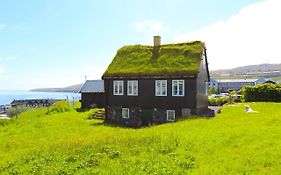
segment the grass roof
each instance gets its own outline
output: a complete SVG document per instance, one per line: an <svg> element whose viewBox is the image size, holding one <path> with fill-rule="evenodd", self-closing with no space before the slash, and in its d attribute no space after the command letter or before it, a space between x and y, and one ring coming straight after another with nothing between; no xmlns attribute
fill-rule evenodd
<svg viewBox="0 0 281 175"><path fill-rule="evenodd" d="M198 74L201 60L204 46L204 43L199 41L193 41L195 42L174 44L162 45L159 47L147 46L139 45L125 46L118 50L118 51L112 62L107 69L104 74L104 76L119 76L142 75L164 75L185 74Z"/></svg>

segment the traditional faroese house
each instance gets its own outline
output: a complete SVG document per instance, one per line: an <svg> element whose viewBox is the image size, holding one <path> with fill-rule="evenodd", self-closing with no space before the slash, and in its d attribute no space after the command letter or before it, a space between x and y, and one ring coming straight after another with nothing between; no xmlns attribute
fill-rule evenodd
<svg viewBox="0 0 281 175"><path fill-rule="evenodd" d="M153 123L157 124L167 122L174 121L183 116L196 115L214 114L208 108L208 100L207 93L209 78L208 64L205 45L203 42L197 41L186 43L160 45L160 36L154 36L154 46L147 46L139 45L125 46L119 49L111 64L107 68L103 75L105 90L105 100L106 120L113 121L124 125L136 127Z"/></svg>
<svg viewBox="0 0 281 175"><path fill-rule="evenodd" d="M104 107L105 102L104 85L104 81L102 80L87 80L82 86L80 90L79 89L79 93L81 93L81 107L84 108L103 107Z"/></svg>

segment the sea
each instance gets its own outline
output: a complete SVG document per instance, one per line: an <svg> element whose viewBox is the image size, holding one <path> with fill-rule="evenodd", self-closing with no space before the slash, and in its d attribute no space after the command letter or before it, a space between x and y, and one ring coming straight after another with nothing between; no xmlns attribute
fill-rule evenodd
<svg viewBox="0 0 281 175"><path fill-rule="evenodd" d="M24 91L0 91L0 105L5 105L9 104L14 100L36 99L55 99L68 100L72 100L77 101L81 99L81 97L80 93L59 92L42 92Z"/></svg>

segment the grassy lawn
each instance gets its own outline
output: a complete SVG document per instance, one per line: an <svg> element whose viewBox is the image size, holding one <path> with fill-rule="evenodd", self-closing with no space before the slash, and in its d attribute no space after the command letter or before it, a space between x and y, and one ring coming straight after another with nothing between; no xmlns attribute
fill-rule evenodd
<svg viewBox="0 0 281 175"><path fill-rule="evenodd" d="M231 106L223 106L222 113L211 119L197 118L141 129L129 129L103 125L101 120L86 120L88 112L80 113L73 110L68 112L46 114L46 109L31 110L7 122L0 121L0 174L279 174L281 170L281 103L247 103L256 113L244 113L244 104L238 104Z"/></svg>

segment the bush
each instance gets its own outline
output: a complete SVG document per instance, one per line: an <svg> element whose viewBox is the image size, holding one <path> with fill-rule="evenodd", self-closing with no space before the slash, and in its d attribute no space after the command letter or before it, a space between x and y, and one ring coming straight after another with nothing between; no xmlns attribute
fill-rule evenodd
<svg viewBox="0 0 281 175"><path fill-rule="evenodd" d="M209 105L214 106L221 106L226 103L228 102L228 97L222 96L220 97L216 97L218 98L213 97L209 97Z"/></svg>
<svg viewBox="0 0 281 175"><path fill-rule="evenodd" d="M29 108L21 106L15 106L17 107L12 107L7 110L7 113L8 117L18 116L19 114L27 110Z"/></svg>
<svg viewBox="0 0 281 175"><path fill-rule="evenodd" d="M237 99L237 92L234 90L235 91L231 91L229 96L228 103L230 104L234 104L234 103Z"/></svg>
<svg viewBox="0 0 281 175"><path fill-rule="evenodd" d="M71 110L69 106L67 101L57 101L59 102L55 102L50 108L48 108L46 113L47 115L49 114L58 113L69 112Z"/></svg>
<svg viewBox="0 0 281 175"><path fill-rule="evenodd" d="M281 102L281 85L279 84L272 84L268 83L266 84L261 84L254 86L247 86L242 89L242 93L246 102Z"/></svg>

